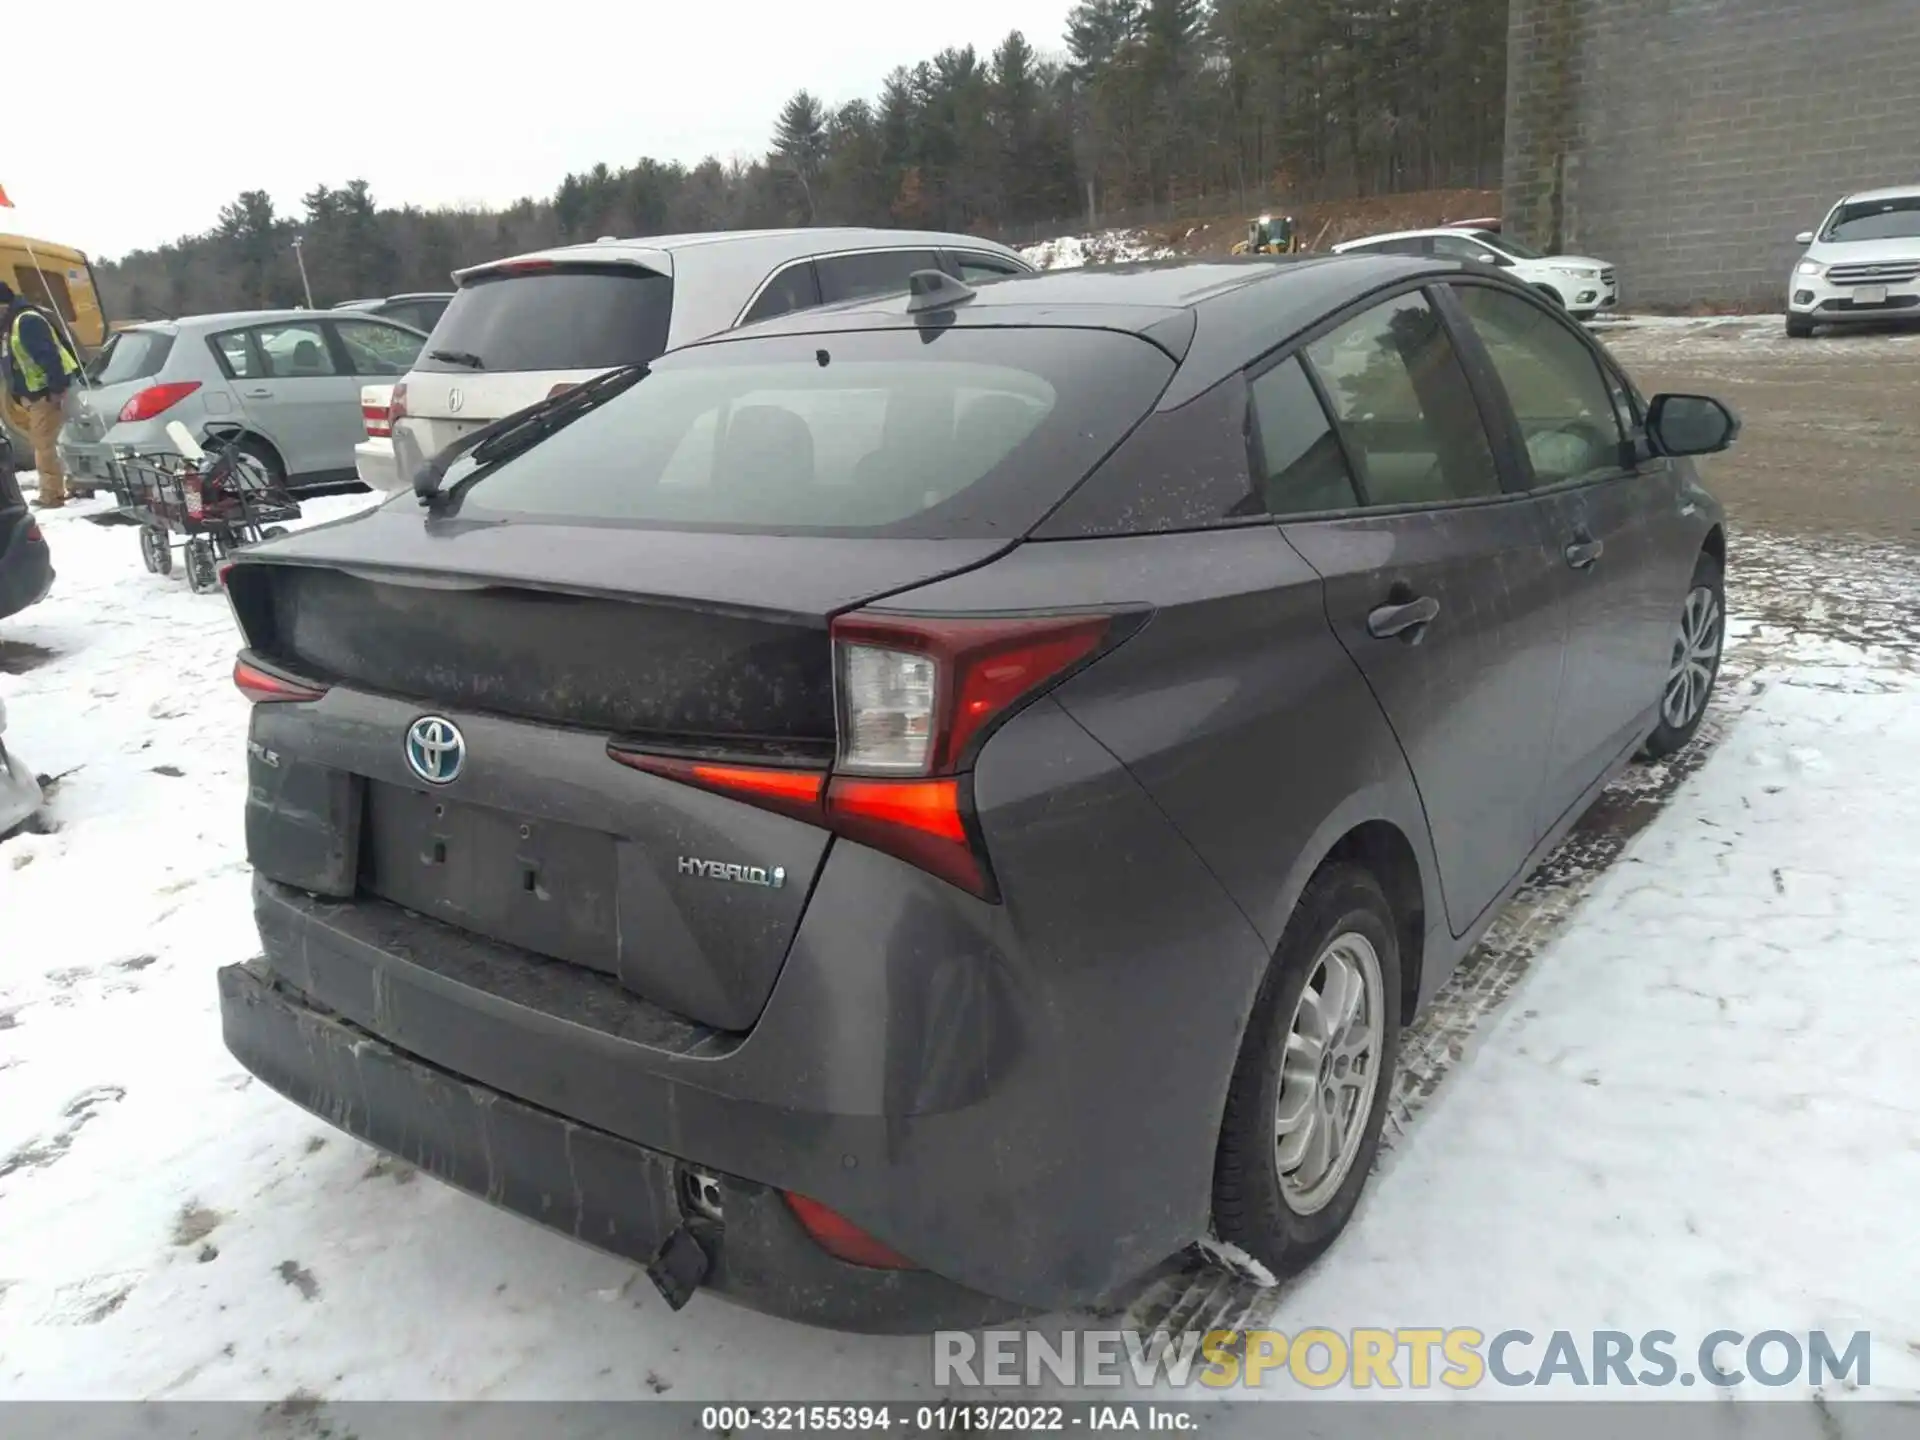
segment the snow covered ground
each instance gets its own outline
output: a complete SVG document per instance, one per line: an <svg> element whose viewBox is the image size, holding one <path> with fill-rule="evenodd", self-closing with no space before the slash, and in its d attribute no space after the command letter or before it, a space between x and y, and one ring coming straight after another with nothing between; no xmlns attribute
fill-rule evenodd
<svg viewBox="0 0 1920 1440"><path fill-rule="evenodd" d="M1090 265L1107 265L1170 257L1176 252L1144 230L1112 229L1086 235L1069 236L1025 247L1020 251L1029 261L1042 270L1073 268Z"/></svg>
<svg viewBox="0 0 1920 1440"><path fill-rule="evenodd" d="M48 602L0 625L0 685L18 752L55 777L50 832L0 842L0 1399L33 1397L928 1398L928 1342L812 1332L701 1297L674 1316L636 1270L465 1197L359 1146L252 1082L220 1045L213 971L254 952L240 822L246 706L227 681L235 639L224 602L141 570L131 530L91 527L72 509L46 518L60 578ZM1354 1228L1321 1264L1286 1290L1238 1294L1236 1317L1280 1326L1475 1325L1483 1329L1872 1330L1874 1394L1920 1398L1920 1250L1910 1239L1920 1181L1920 1054L1910 1037L1920 1000L1920 765L1916 566L1910 551L1806 550L1779 540L1756 546L1734 593L1737 643L1712 729L1719 747L1531 940L1525 962L1449 1030L1425 1102L1408 1110ZM366 505L359 496L311 504L316 519ZM1166 1306L1150 1284L1133 1307Z"/></svg>

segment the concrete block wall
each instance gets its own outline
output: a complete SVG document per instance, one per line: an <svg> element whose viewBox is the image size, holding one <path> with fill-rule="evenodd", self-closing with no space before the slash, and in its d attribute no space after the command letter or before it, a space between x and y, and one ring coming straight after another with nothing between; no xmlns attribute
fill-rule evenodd
<svg viewBox="0 0 1920 1440"><path fill-rule="evenodd" d="M1514 234L1532 243L1616 262L1626 308L1710 303L1783 308L1797 231L1814 228L1832 203L1848 190L1920 182L1920 0L1511 0L1504 218Z"/></svg>

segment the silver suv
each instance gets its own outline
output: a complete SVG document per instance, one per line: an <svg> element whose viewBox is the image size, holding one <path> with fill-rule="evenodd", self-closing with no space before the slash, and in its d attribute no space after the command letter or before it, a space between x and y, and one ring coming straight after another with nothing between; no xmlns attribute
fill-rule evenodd
<svg viewBox="0 0 1920 1440"><path fill-rule="evenodd" d="M971 283L1031 272L1035 267L1004 245L960 234L861 228L815 228L771 231L709 233L601 241L546 250L457 271L457 290L414 368L394 390L390 402L395 484L403 485L429 456L481 426L615 366L649 362L664 351L735 326L829 303L905 290L912 271L937 268Z"/></svg>

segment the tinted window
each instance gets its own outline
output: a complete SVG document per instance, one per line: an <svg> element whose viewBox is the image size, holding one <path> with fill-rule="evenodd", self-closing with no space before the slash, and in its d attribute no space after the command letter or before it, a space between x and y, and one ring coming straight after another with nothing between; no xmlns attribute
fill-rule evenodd
<svg viewBox="0 0 1920 1440"><path fill-rule="evenodd" d="M417 368L428 371L471 371L473 366L435 358L435 351L477 356L486 371L601 369L653 361L665 349L672 302L672 279L629 266L541 269L478 279L457 291L433 332L432 345L421 355Z"/></svg>
<svg viewBox="0 0 1920 1440"><path fill-rule="evenodd" d="M209 343L214 349L229 376L235 379L260 379L261 372L254 352L249 345L247 331L230 331L209 337Z"/></svg>
<svg viewBox="0 0 1920 1440"><path fill-rule="evenodd" d="M771 318L820 304L820 293L812 261L805 261L786 268L778 273L755 300L743 319L742 324Z"/></svg>
<svg viewBox="0 0 1920 1440"><path fill-rule="evenodd" d="M335 323L335 328L348 357L352 373L357 375L402 376L411 368L423 345L422 337L407 330L370 321L342 320Z"/></svg>
<svg viewBox="0 0 1920 1440"><path fill-rule="evenodd" d="M815 262L821 294L826 303L882 294L902 293L907 290L909 277L916 270L939 270L938 259L932 251L879 251L821 258Z"/></svg>
<svg viewBox="0 0 1920 1440"><path fill-rule="evenodd" d="M1844 204L1834 213L1821 239L1846 242L1880 239L1920 238L1920 197Z"/></svg>
<svg viewBox="0 0 1920 1440"><path fill-rule="evenodd" d="M1238 373L1176 409L1154 412L1059 508L1038 532L1042 538L1149 533L1197 529L1265 514L1264 506L1252 481L1248 451L1248 386Z"/></svg>
<svg viewBox="0 0 1920 1440"><path fill-rule="evenodd" d="M1363 473L1360 478L1368 505L1395 505L1443 502L1500 493L1499 477L1471 390L1439 317L1421 294L1413 293L1395 298L1367 311L1310 345L1307 353L1328 394L1349 449Z"/></svg>
<svg viewBox="0 0 1920 1440"><path fill-rule="evenodd" d="M1429 253L1428 241L1422 237L1407 237L1407 238L1373 241L1350 247L1348 252L1413 255L1418 256Z"/></svg>
<svg viewBox="0 0 1920 1440"><path fill-rule="evenodd" d="M1619 469L1621 435L1615 402L1597 359L1587 345L1541 307L1521 297L1485 286L1459 286L1454 290L1486 348L1511 401L1538 484L1553 484Z"/></svg>
<svg viewBox="0 0 1920 1440"><path fill-rule="evenodd" d="M157 374L165 364L173 343L173 337L159 331L124 331L112 336L105 347L87 367L90 379L96 384L109 385L149 378Z"/></svg>
<svg viewBox="0 0 1920 1440"><path fill-rule="evenodd" d="M1250 388L1263 461L1261 487L1267 511L1278 516L1351 508L1358 503L1343 452L1322 405L1298 359L1290 359L1254 379Z"/></svg>
<svg viewBox="0 0 1920 1440"><path fill-rule="evenodd" d="M963 280L970 282L997 279L1024 273L1021 267L1001 257L965 252L953 252L952 257Z"/></svg>
<svg viewBox="0 0 1920 1440"><path fill-rule="evenodd" d="M266 365L266 376L273 378L307 378L331 376L339 373L327 344L320 324L316 322L295 322L255 327L252 332Z"/></svg>
<svg viewBox="0 0 1920 1440"><path fill-rule="evenodd" d="M1444 258L1490 264L1502 264L1502 258L1479 240L1463 235L1432 236L1433 254Z"/></svg>
<svg viewBox="0 0 1920 1440"><path fill-rule="evenodd" d="M918 330L740 340L694 347L663 358L647 379L519 456L447 482L471 509L729 530L826 531L965 537L1022 535L1120 438L1163 388L1172 366L1162 351L1133 337L1082 330L951 330L929 343Z"/></svg>

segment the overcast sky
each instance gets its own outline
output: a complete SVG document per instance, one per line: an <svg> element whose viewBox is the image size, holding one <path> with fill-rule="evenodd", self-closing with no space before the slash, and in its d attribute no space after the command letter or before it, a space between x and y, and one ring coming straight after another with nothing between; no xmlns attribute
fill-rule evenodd
<svg viewBox="0 0 1920 1440"><path fill-rule="evenodd" d="M1041 53L1058 53L1069 0L971 0L967 5L917 5L908 0L547 0L393 0L356 4L307 0L207 0L157 11L148 0L90 0L86 4L26 5L0 28L0 107L6 116L0 183L17 208L0 211L0 231L20 231L108 258L211 228L220 206L245 189L266 188L282 213L298 214L300 197L314 185L367 178L380 204L493 205L550 194L564 175L603 161L616 168L645 156L680 161L764 154L779 105L803 86L832 104L875 95L888 70L970 42L985 56L1014 27Z"/></svg>

